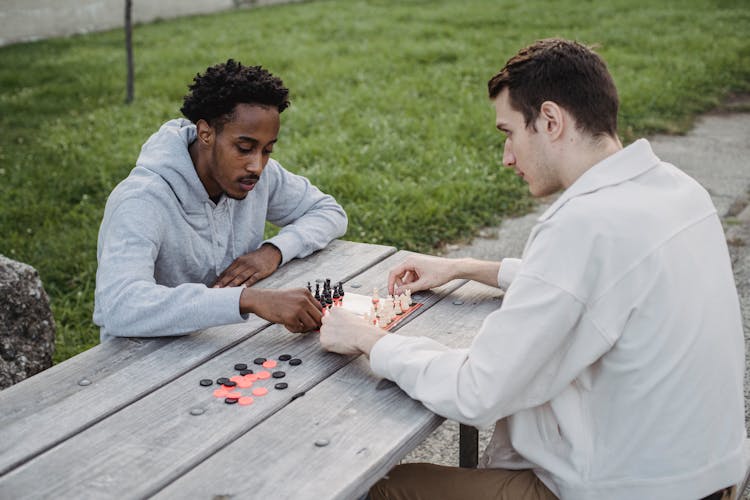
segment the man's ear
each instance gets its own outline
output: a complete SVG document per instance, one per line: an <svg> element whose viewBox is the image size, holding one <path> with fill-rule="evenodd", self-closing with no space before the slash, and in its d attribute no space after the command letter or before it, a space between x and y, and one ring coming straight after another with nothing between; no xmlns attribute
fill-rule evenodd
<svg viewBox="0 0 750 500"><path fill-rule="evenodd" d="M215 137L214 130L207 121L203 119L199 119L196 125L198 138L203 145L211 145Z"/></svg>
<svg viewBox="0 0 750 500"><path fill-rule="evenodd" d="M541 106L539 116L542 128L541 131L547 133L552 140L558 139L563 134L564 128L567 124L566 116L558 104L552 101L544 101Z"/></svg>

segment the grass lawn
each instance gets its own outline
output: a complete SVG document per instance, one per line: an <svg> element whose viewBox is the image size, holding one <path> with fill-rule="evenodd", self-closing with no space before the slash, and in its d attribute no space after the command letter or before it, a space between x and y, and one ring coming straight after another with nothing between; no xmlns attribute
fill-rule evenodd
<svg viewBox="0 0 750 500"><path fill-rule="evenodd" d="M292 107L282 115L282 131L273 155L286 167L309 178L340 201L351 217L347 239L394 245L400 248L430 252L443 242L468 238L479 228L528 209L532 203L523 184L501 165L502 143L486 93L486 81L521 47L540 37L563 36L599 46L621 91L621 133L626 142L655 131L684 132L697 114L718 105L730 91L750 91L750 8L743 0L662 2L639 0L530 2L487 0L443 1L395 0L334 0L243 10L137 26L134 32L136 71L136 101L124 106L125 58L123 30L0 48L0 253L37 267L51 299L58 330L56 362L98 343L98 331L91 322L95 281L97 231L108 192L132 169L141 145L165 120L178 116L182 96L195 73L232 56L246 64L261 64L280 76L291 90Z"/></svg>

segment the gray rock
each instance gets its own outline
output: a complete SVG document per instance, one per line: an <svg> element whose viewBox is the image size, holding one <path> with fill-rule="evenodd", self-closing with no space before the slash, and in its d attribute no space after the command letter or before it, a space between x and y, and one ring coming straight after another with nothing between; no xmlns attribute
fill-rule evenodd
<svg viewBox="0 0 750 500"><path fill-rule="evenodd" d="M0 389L4 389L24 379L50 367L55 346L55 326L47 295L44 290L37 271L32 267L0 255Z"/></svg>

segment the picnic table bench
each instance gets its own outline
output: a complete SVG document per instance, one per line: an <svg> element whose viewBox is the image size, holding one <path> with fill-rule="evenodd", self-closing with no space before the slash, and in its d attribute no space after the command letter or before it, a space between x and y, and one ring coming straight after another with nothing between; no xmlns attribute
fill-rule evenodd
<svg viewBox="0 0 750 500"><path fill-rule="evenodd" d="M365 358L326 353L320 346L316 334L298 335L253 315L244 323L207 329L185 336L147 339L119 338L108 341L0 392L0 498L224 498L357 498L444 421L392 384L373 375ZM336 240L325 249L303 259L294 260L255 286L274 288L302 286L321 277L344 282L345 291L369 294L375 286L385 289L388 270L409 255L392 247ZM468 346L485 316L500 306L502 291L482 284L456 280L432 291L415 294L414 299L425 304L396 326L400 334L429 336L452 347ZM233 374L233 365L260 357L276 358L286 352L302 360L302 365L286 367L288 389L272 390L249 406L230 405L213 395L214 387L201 387L198 381ZM469 466L476 464L476 433L462 426L462 463Z"/></svg>

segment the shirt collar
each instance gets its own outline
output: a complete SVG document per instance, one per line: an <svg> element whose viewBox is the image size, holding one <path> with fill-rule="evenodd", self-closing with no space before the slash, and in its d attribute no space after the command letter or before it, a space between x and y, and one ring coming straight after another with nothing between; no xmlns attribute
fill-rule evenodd
<svg viewBox="0 0 750 500"><path fill-rule="evenodd" d="M630 180L657 166L660 162L659 158L654 154L649 142L645 139L640 139L596 164L585 172L559 196L557 200L541 215L538 221L542 222L550 218L566 203L573 198Z"/></svg>

